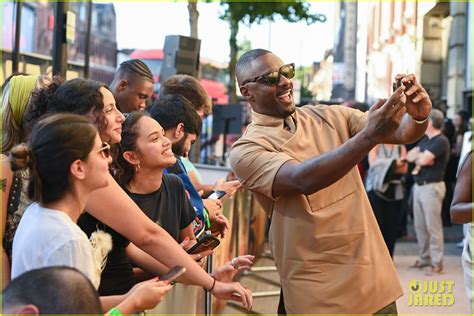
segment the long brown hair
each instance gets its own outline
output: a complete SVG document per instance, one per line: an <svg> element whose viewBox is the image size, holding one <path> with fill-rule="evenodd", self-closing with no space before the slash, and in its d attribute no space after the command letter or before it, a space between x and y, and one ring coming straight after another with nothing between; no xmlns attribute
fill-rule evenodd
<svg viewBox="0 0 474 316"><path fill-rule="evenodd" d="M21 144L13 148L10 152L10 160L13 171L24 169L29 169L31 178L28 189L28 194L30 199L37 202L51 202L62 198L64 194L72 189L70 179L70 166L76 159L85 160L92 150L97 132L96 128L86 117L72 114L54 114L39 121L33 128L29 145Z"/></svg>
<svg viewBox="0 0 474 316"><path fill-rule="evenodd" d="M66 81L59 85L52 85L40 90L35 98L32 102L32 108L25 119L30 123L34 124L40 117L48 113L72 113L81 115L92 114L96 120L97 129L101 132L105 131L107 124L103 114L103 110L104 106L102 93L99 89L104 88L110 91L106 84L89 79L80 78L76 78L71 80Z"/></svg>

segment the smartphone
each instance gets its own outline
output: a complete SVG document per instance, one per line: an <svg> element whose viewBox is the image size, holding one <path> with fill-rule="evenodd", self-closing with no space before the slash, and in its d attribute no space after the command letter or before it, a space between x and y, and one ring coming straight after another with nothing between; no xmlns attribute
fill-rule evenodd
<svg viewBox="0 0 474 316"><path fill-rule="evenodd" d="M187 251L189 254L193 254L200 253L207 250L211 250L217 247L220 243L219 239L215 237L209 233L209 234L204 235L195 245L188 250Z"/></svg>
<svg viewBox="0 0 474 316"><path fill-rule="evenodd" d="M399 87L403 85L400 79L396 80L393 84L392 89L393 87L393 92L395 92Z"/></svg>
<svg viewBox="0 0 474 316"><path fill-rule="evenodd" d="M212 191L207 194L203 195L202 199L219 199L223 197L226 193L227 192L223 191L218 190L216 191Z"/></svg>
<svg viewBox="0 0 474 316"><path fill-rule="evenodd" d="M186 268L182 266L175 266L165 274L159 278L159 281L167 281L172 282L175 280L184 273L186 272Z"/></svg>

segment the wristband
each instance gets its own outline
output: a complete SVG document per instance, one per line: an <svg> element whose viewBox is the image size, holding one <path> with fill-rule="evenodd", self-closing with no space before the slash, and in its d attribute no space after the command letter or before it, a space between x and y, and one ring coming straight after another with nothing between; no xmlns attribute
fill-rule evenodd
<svg viewBox="0 0 474 316"><path fill-rule="evenodd" d="M107 312L108 315L115 316L122 316L122 314L118 308L116 307L112 308Z"/></svg>
<svg viewBox="0 0 474 316"><path fill-rule="evenodd" d="M423 124L430 118L431 112L430 113L425 119L421 120L416 120L416 119L412 117L413 121L417 124L421 125Z"/></svg>
<svg viewBox="0 0 474 316"><path fill-rule="evenodd" d="M203 215L205 219L206 227L208 230L211 226L211 223L209 213L208 211L204 206L203 211Z"/></svg>
<svg viewBox="0 0 474 316"><path fill-rule="evenodd" d="M213 280L213 283L210 289L208 289L204 288L205 291L208 292L212 292L213 288L214 289L216 282L216 280L214 276L212 276Z"/></svg>

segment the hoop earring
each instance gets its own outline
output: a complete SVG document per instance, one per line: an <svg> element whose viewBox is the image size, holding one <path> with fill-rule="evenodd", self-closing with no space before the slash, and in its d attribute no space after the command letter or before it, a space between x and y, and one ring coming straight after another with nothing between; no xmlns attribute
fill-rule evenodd
<svg viewBox="0 0 474 316"><path fill-rule="evenodd" d="M135 164L135 171L137 174L140 170L140 164L139 162L136 166Z"/></svg>

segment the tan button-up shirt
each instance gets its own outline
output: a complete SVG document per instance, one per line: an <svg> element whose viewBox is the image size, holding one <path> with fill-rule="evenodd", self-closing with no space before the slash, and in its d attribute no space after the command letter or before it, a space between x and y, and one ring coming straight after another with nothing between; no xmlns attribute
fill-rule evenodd
<svg viewBox="0 0 474 316"><path fill-rule="evenodd" d="M293 116L296 122L296 131L293 135L283 127L283 119L268 116L253 112L252 121L244 134L234 145L230 154L231 165L244 186L253 192L262 206L271 215L270 243L281 280L286 311L290 314L311 313L374 313L399 298L402 292L395 268L385 245L356 166L347 174L335 183L311 195L272 196L273 182L280 167L288 161L293 160L300 162L335 149L340 146L365 126L367 115L359 111L340 106L308 106L297 109Z"/></svg>

